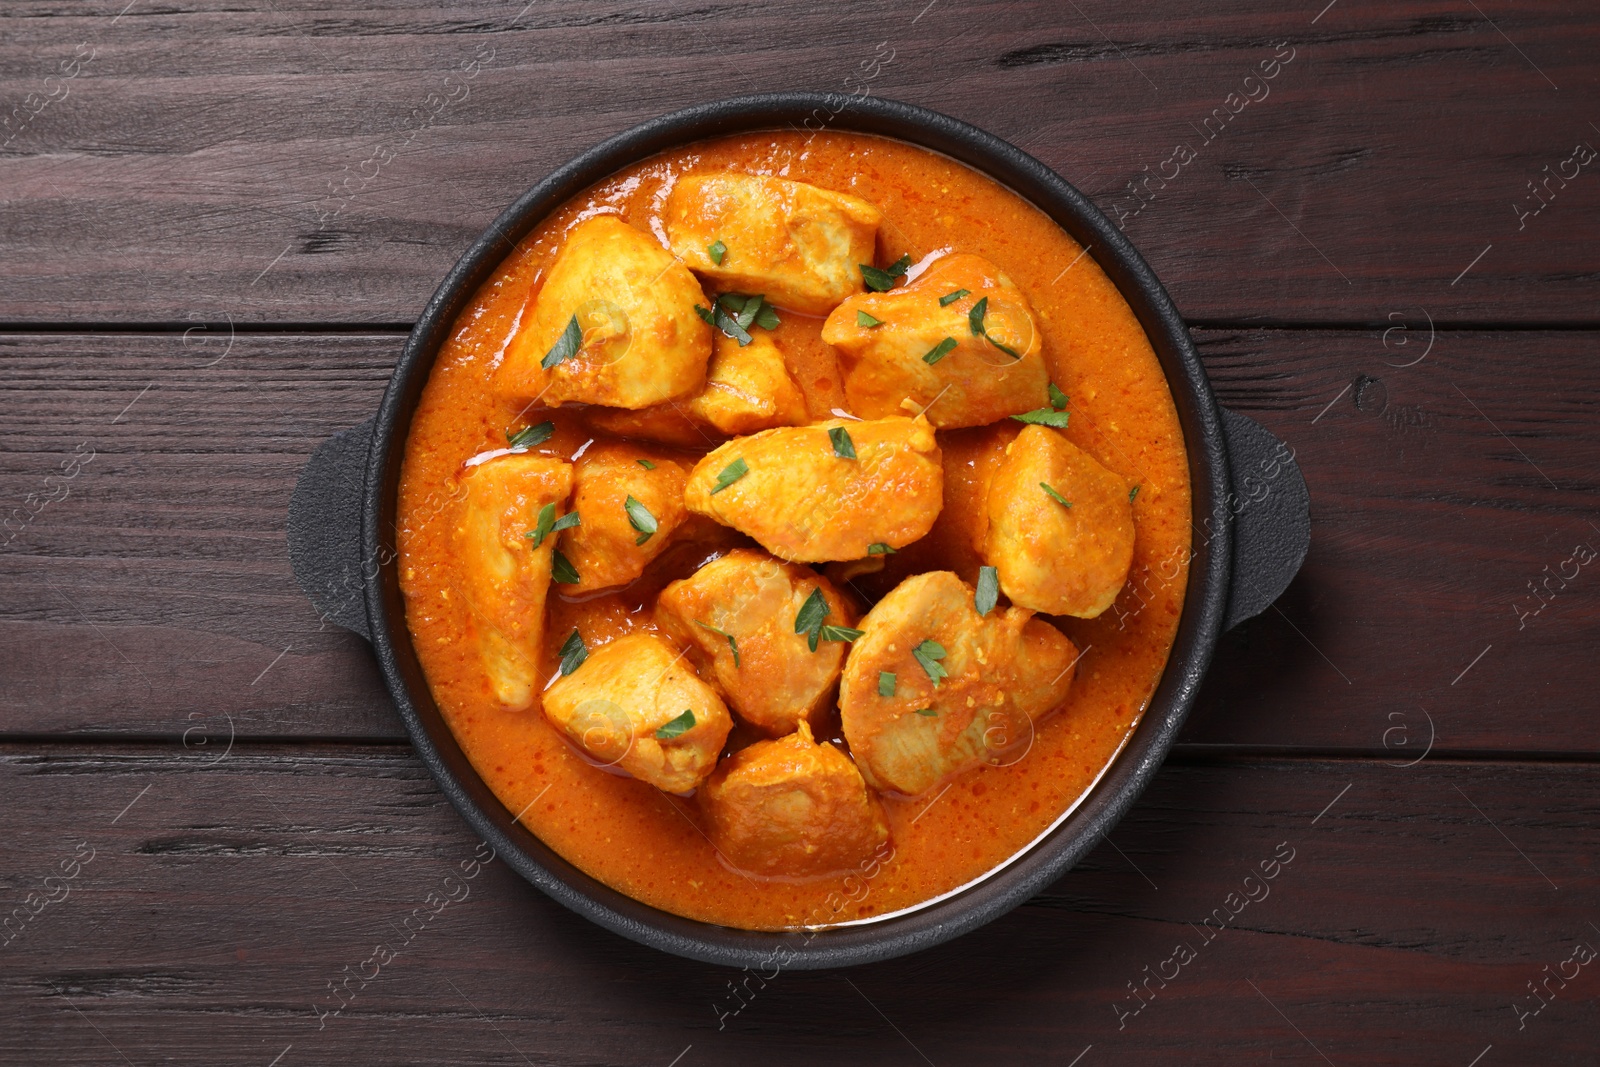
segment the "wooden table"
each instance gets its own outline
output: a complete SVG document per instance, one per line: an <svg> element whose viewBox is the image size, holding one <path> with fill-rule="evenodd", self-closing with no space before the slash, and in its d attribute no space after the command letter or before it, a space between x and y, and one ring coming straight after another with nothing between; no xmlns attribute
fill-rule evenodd
<svg viewBox="0 0 1600 1067"><path fill-rule="evenodd" d="M1554 0L1167 0L1163 4L901 2L846 5L511 2L370 4L13 0L0 15L0 274L0 487L9 516L0 560L4 905L2 1062L33 1064L906 1064L1240 1062L1452 1064L1594 1063L1599 944L1600 524L1594 505L1600 459L1600 175L1588 160L1600 140L1600 16ZM566 912L497 863L471 867L476 841L415 760L363 643L320 622L291 579L283 534L295 476L319 441L371 414L412 320L453 261L505 204L573 153L641 120L701 100L770 89L862 90L956 115L1015 142L1080 186L1125 227L1187 315L1220 397L1294 446L1312 492L1314 535L1305 569L1277 607L1224 639L1198 709L1155 785L1102 846L1046 893L982 930L912 958L836 973L784 973L764 985L633 945ZM1281 862L1260 900L1243 880L1264 862ZM464 861L467 898L432 906ZM337 1015L333 983L359 992Z"/></svg>

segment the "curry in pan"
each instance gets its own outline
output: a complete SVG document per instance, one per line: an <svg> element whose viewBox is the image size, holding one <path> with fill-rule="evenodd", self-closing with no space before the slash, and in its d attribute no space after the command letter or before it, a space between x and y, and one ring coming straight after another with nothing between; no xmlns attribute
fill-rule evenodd
<svg viewBox="0 0 1600 1067"><path fill-rule="evenodd" d="M698 143L648 159L588 189L540 224L475 296L440 353L409 432L400 493L400 570L411 637L441 711L480 775L525 826L580 869L638 900L693 919L754 930L870 921L948 894L1003 865L1067 814L1114 758L1151 698L1174 639L1187 578L1190 508L1187 458L1170 393L1150 344L1128 306L1085 250L1019 196L952 160L901 142L859 134L770 132Z"/></svg>

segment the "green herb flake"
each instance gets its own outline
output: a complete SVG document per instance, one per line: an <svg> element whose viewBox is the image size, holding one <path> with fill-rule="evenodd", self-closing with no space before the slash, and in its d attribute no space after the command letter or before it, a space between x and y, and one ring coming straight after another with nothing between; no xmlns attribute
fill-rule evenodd
<svg viewBox="0 0 1600 1067"><path fill-rule="evenodd" d="M985 336L985 319L987 308L987 296L979 300L969 311L968 316L970 330L973 336Z"/></svg>
<svg viewBox="0 0 1600 1067"><path fill-rule="evenodd" d="M563 677L572 675L586 660L588 651L579 631L575 628L560 648L560 673Z"/></svg>
<svg viewBox="0 0 1600 1067"><path fill-rule="evenodd" d="M812 591L797 613L794 628L794 633L807 635L809 648L813 653L817 650L824 620L831 610L819 586Z"/></svg>
<svg viewBox="0 0 1600 1067"><path fill-rule="evenodd" d="M537 518L536 529L523 535L532 542L532 548L538 549L549 534L581 525L581 518L577 512L573 512L556 519L555 514L555 504L548 503L541 508Z"/></svg>
<svg viewBox="0 0 1600 1067"><path fill-rule="evenodd" d="M730 320L738 329L747 332L753 325L768 329L775 329L781 322L772 306L766 302L764 294L747 294L731 292L720 295L715 302L717 309L726 312ZM738 339L736 332L728 334ZM741 345L749 342L741 341Z"/></svg>
<svg viewBox="0 0 1600 1067"><path fill-rule="evenodd" d="M719 266L723 263L727 250L726 245L720 239L707 246L707 252L713 263Z"/></svg>
<svg viewBox="0 0 1600 1067"><path fill-rule="evenodd" d="M1129 491L1129 502L1132 503L1139 492L1142 485L1137 484Z"/></svg>
<svg viewBox="0 0 1600 1067"><path fill-rule="evenodd" d="M1068 426L1070 413L1065 411L1048 408L1040 408L1035 410L1009 416L1014 420L1025 423L1043 425L1059 429L1064 429Z"/></svg>
<svg viewBox="0 0 1600 1067"><path fill-rule="evenodd" d="M695 310L701 319L737 342L742 347L749 344L752 339L748 332L737 320L730 316L720 299L715 301L713 309L707 309L698 304L694 305Z"/></svg>
<svg viewBox="0 0 1600 1067"><path fill-rule="evenodd" d="M844 459L857 460L857 455L851 438L846 428L841 426L830 428L828 432L835 456Z"/></svg>
<svg viewBox="0 0 1600 1067"><path fill-rule="evenodd" d="M863 630L843 626L823 625L820 631L821 640L835 642L853 642L864 634Z"/></svg>
<svg viewBox="0 0 1600 1067"><path fill-rule="evenodd" d="M866 264L858 264L867 288L874 291L882 292L893 288L897 280L905 275L912 262L911 256L906 254L886 268L879 268Z"/></svg>
<svg viewBox="0 0 1600 1067"><path fill-rule="evenodd" d="M747 331L756 319L764 304L764 296L738 293L728 293L718 297L717 305L728 311L740 329Z"/></svg>
<svg viewBox="0 0 1600 1067"><path fill-rule="evenodd" d="M697 625L726 639L731 651L736 669L741 666L740 655L737 642L734 636L722 630L695 619Z"/></svg>
<svg viewBox="0 0 1600 1067"><path fill-rule="evenodd" d="M929 365L934 365L956 348L958 342L953 338L947 336L922 357L924 362Z"/></svg>
<svg viewBox="0 0 1600 1067"><path fill-rule="evenodd" d="M985 334L985 339L992 345L1009 356L1014 360L1021 360L1023 355L1011 347L997 340L991 335Z"/></svg>
<svg viewBox="0 0 1600 1067"><path fill-rule="evenodd" d="M947 294L939 298L939 306L946 307L960 299L970 294L969 290L962 288Z"/></svg>
<svg viewBox="0 0 1600 1067"><path fill-rule="evenodd" d="M930 638L920 643L912 650L913 656L937 688L941 680L948 676L948 672L938 661L944 659L947 654L943 646Z"/></svg>
<svg viewBox="0 0 1600 1067"><path fill-rule="evenodd" d="M575 585L580 583L581 579L576 569L559 549L558 549L553 551L552 562L552 580L559 584Z"/></svg>
<svg viewBox="0 0 1600 1067"><path fill-rule="evenodd" d="M640 466L647 470L652 470L656 469L656 464L649 460L645 459L640 459L636 461Z"/></svg>
<svg viewBox="0 0 1600 1067"><path fill-rule="evenodd" d="M981 616L986 616L996 606L999 590L998 574L997 568L990 566L981 566L975 594L975 608Z"/></svg>
<svg viewBox="0 0 1600 1067"><path fill-rule="evenodd" d="M970 332L975 336L982 336L991 344L1015 360L1019 360L1023 357L1016 350L987 334L985 320L987 309L987 296L979 300L968 313Z"/></svg>
<svg viewBox="0 0 1600 1067"><path fill-rule="evenodd" d="M659 727L654 732L654 737L659 740L672 740L678 738L696 725L696 719L692 709L686 709L682 714Z"/></svg>
<svg viewBox="0 0 1600 1067"><path fill-rule="evenodd" d="M658 530L658 522L646 506L629 494L625 499L624 509L630 524L639 535L636 539L636 546L641 545L650 539Z"/></svg>
<svg viewBox="0 0 1600 1067"><path fill-rule="evenodd" d="M1067 406L1069 402L1069 397L1060 390L1053 381L1048 383L1048 392L1052 408L1058 411L1064 410Z"/></svg>
<svg viewBox="0 0 1600 1067"><path fill-rule="evenodd" d="M725 489L746 475L749 469L745 460L741 457L722 470L710 492L712 496Z"/></svg>
<svg viewBox="0 0 1600 1067"><path fill-rule="evenodd" d="M929 717L937 717L938 713L936 710L930 707L924 707L926 708L917 709L916 714L920 716Z"/></svg>
<svg viewBox="0 0 1600 1067"><path fill-rule="evenodd" d="M523 429L514 433L507 431L507 438L510 449L514 451L522 451L545 443L554 433L554 422L546 421Z"/></svg>
<svg viewBox="0 0 1600 1067"><path fill-rule="evenodd" d="M866 328L873 328L882 325L882 320L878 319L864 311L857 310L856 321L858 326Z"/></svg>
<svg viewBox="0 0 1600 1067"><path fill-rule="evenodd" d="M582 348L583 332L575 313L556 342L542 360L540 365L545 369L549 369L572 358Z"/></svg>
<svg viewBox="0 0 1600 1067"><path fill-rule="evenodd" d="M1071 502L1066 499L1055 489L1045 482L1040 482L1039 485L1050 497L1058 503L1069 509L1073 506Z"/></svg>
<svg viewBox="0 0 1600 1067"><path fill-rule="evenodd" d="M896 554L897 550L886 543L878 542L869 545L867 551L869 556Z"/></svg>
<svg viewBox="0 0 1600 1067"><path fill-rule="evenodd" d="M896 689L896 675L892 672L880 672L878 680L878 694L882 697L894 697Z"/></svg>

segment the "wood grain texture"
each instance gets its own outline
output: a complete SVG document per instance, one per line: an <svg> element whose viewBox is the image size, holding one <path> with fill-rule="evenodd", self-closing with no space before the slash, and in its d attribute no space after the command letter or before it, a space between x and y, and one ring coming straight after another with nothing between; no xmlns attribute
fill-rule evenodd
<svg viewBox="0 0 1600 1067"><path fill-rule="evenodd" d="M1600 531L1591 526L1600 444L1592 431L1600 384L1587 332L1437 332L1420 322L1408 333L1377 331L1195 331L1221 401L1260 420L1294 448L1313 497L1313 543L1306 567L1278 606L1224 638L1186 742L1350 750L1399 756L1427 745L1429 715L1439 749L1600 753L1600 726L1590 711L1600 672L1589 652L1600 638L1600 572L1566 563L1579 543L1600 550ZM0 335L0 488L20 529L0 554L0 653L9 669L0 704L0 734L116 733L178 738L200 717L229 716L240 737L403 737L364 643L323 624L293 582L282 538L289 497L304 460L321 440L374 411L401 337L236 334L234 340L178 335ZM24 504L86 440L95 455L28 524Z"/></svg>
<svg viewBox="0 0 1600 1067"><path fill-rule="evenodd" d="M1359 761L1206 761L1169 765L1110 840L1038 898L983 930L912 958L840 972L781 973L735 1000L729 988L745 974L677 959L626 942L563 910L494 861L468 878L476 842L406 751L237 745L226 757L145 748L28 746L0 750L8 863L0 884L13 919L3 951L9 1023L0 1029L0 1057L9 1062L250 1064L387 1063L671 1064L774 1062L1019 1063L1097 1063L1292 1061L1377 1064L1466 1063L1492 1043L1496 1062L1588 1063L1600 1024L1591 1007L1597 975L1587 966L1521 1027L1512 1005L1537 1006L1524 986L1571 957L1575 943L1600 944L1592 916L1597 831L1593 764L1425 763L1405 770ZM1170 975L1136 1015L1129 984L1144 981L1147 966ZM1176 975L1162 965L1182 943L1195 955ZM358 972L341 1013L329 985ZM30 892L57 898L24 922ZM90 851L70 880L60 861ZM372 965L376 945L395 957Z"/></svg>
<svg viewBox="0 0 1600 1067"><path fill-rule="evenodd" d="M1589 14L1557 0L1461 7L1432 0L1342 0L1335 5L1172 0L1156 8L1093 3L870 2L839 9L788 4L505 2L341 5L289 0L247 9L211 3L175 8L113 2L96 9L27 0L0 14L0 249L0 322L409 323L455 259L496 214L545 173L608 135L675 108L741 93L787 89L872 93L945 111L1016 143L1082 187L1126 228L1190 318L1233 323L1382 323L1389 312L1420 304L1442 323L1596 322L1600 180L1588 166L1569 179L1556 174L1580 142L1600 144L1593 111L1600 29ZM1283 42L1294 57L1265 85L1244 82Z"/></svg>

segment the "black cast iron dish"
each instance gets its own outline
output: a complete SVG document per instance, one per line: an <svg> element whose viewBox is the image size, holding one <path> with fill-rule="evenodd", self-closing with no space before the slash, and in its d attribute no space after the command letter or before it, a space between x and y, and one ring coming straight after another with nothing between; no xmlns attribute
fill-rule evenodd
<svg viewBox="0 0 1600 1067"><path fill-rule="evenodd" d="M412 331L376 418L321 445L299 480L289 514L289 549L297 579L326 618L369 639L414 745L452 804L508 864L551 897L610 930L664 951L717 964L749 966L779 961L800 968L839 967L904 955L959 936L1019 905L1065 872L1113 827L1158 770L1193 701L1220 634L1271 605L1297 572L1309 545L1309 498L1291 451L1257 423L1217 406L1182 319L1143 259L1100 211L1058 175L1006 142L946 116L899 102L813 93L786 93L735 98L671 113L612 138L549 175L498 218L449 273ZM729 929L678 917L633 900L584 874L524 829L478 777L441 717L410 643L397 575L395 539L397 485L412 413L452 323L480 284L550 210L612 172L664 149L716 135L775 128L817 128L821 126L884 135L942 152L1000 181L1046 212L1094 257L1131 305L1161 361L1173 395L1190 459L1194 524L1190 580L1180 626L1165 674L1125 749L1073 813L1012 862L971 886L934 903L881 921L804 933L763 933Z"/></svg>

